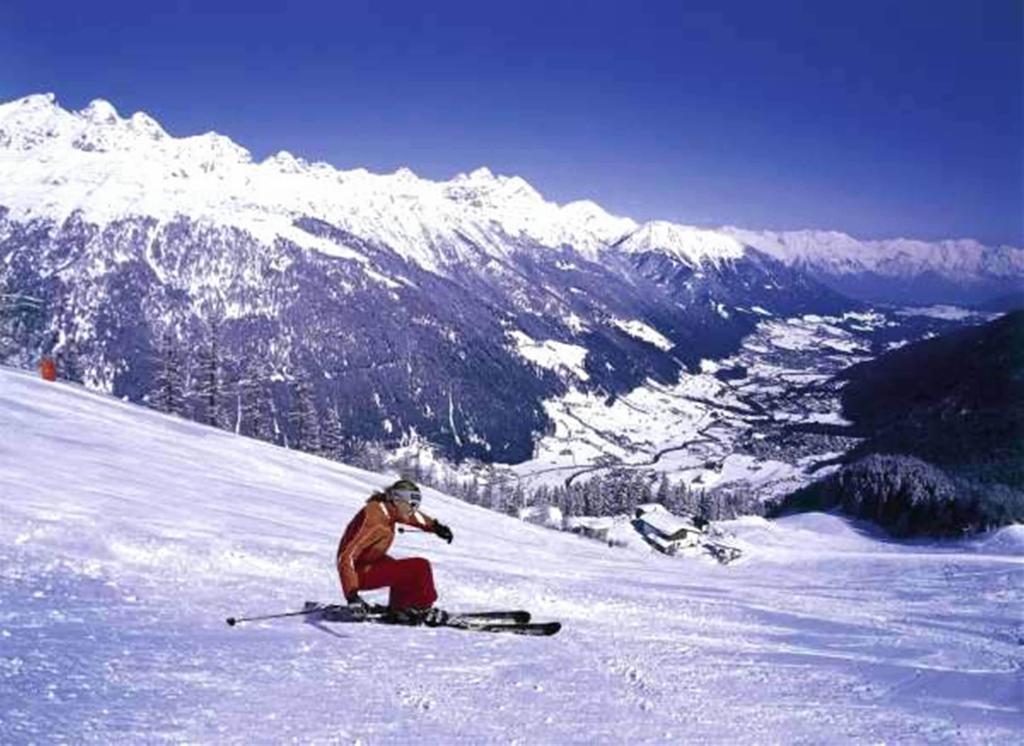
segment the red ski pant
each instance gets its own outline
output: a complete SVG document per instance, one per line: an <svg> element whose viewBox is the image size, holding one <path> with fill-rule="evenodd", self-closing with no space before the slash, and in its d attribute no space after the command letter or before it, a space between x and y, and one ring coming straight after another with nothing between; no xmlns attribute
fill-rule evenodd
<svg viewBox="0 0 1024 746"><path fill-rule="evenodd" d="M423 558L394 559L387 555L369 564L356 567L359 579L360 590L371 590L386 587L390 588L389 607L394 610L402 610L410 608L425 608L433 605L437 598L430 562Z"/></svg>

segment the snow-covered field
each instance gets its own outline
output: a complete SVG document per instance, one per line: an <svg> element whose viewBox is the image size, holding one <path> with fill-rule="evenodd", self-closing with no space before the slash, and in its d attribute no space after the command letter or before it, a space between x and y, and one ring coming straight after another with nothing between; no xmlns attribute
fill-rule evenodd
<svg viewBox="0 0 1024 746"><path fill-rule="evenodd" d="M400 535L395 555L424 554L434 561L442 604L450 608L523 607L566 624L555 638L516 638L446 630L314 625L290 619L228 629L226 615L294 610L306 599L338 600L333 555L338 535L367 492L390 479L162 416L64 384L48 384L22 373L0 369L0 743L409 743L529 743L1016 742L1022 734L1024 534L1018 526L977 541L935 544L890 542L859 530L839 517L813 514L780 521L740 520L731 526L747 550L743 562L727 566L661 557L633 548L618 549L518 522L428 491L423 508L453 526L452 546L425 535Z"/></svg>
<svg viewBox="0 0 1024 746"><path fill-rule="evenodd" d="M719 361L704 360L700 372L684 372L676 384L666 385L650 380L611 401L605 393L582 391L573 385L565 395L546 401L544 406L554 428L538 439L533 459L511 467L510 472L525 486L560 485L579 476L587 478L604 468L637 467L687 482L694 489L741 485L766 498L780 496L826 473L814 470L815 463L835 456L835 443L825 441L798 454L763 448L751 451L750 439L781 440L778 432L788 424L849 424L841 417L838 387L829 382L840 369L870 358L868 333L896 322L875 311L833 317L811 316L763 319L736 354ZM558 349L546 349L545 366L551 369L579 367L582 361L569 357L559 364ZM744 371L729 382L714 375L724 368Z"/></svg>

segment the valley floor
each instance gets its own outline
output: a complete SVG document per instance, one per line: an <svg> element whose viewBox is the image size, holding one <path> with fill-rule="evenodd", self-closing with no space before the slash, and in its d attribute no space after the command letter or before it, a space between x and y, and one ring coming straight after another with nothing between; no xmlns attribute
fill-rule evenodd
<svg viewBox="0 0 1024 746"><path fill-rule="evenodd" d="M746 551L743 561L725 566L616 548L533 526L428 491L423 510L441 517L456 531L451 547L426 535L400 535L393 554L431 557L444 606L452 609L528 608L540 619L561 619L565 628L554 638L518 638L448 630L311 624L292 619L228 628L226 615L299 609L305 599L339 600L332 561L338 533L371 489L387 483L387 475L373 475L165 417L67 386L0 369L0 742L408 743L670 743L1015 742L1024 731L1024 533L1016 526L975 542L893 543L832 515L809 514L773 523L746 518L731 525Z"/></svg>

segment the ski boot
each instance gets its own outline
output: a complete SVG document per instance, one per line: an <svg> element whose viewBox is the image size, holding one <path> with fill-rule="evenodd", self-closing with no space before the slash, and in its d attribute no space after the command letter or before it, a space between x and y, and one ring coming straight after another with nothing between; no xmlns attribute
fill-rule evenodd
<svg viewBox="0 0 1024 746"><path fill-rule="evenodd" d="M435 627L444 625L448 619L448 613L441 609L436 607L419 608L414 607L400 610L389 610L386 616L387 623L414 626L422 625Z"/></svg>

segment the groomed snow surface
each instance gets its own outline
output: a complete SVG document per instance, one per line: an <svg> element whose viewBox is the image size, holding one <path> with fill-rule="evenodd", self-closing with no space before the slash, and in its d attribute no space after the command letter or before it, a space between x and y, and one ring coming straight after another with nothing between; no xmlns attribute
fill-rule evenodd
<svg viewBox="0 0 1024 746"><path fill-rule="evenodd" d="M908 544L886 541L835 516L811 514L773 523L745 518L731 526L746 550L743 562L727 566L658 556L637 548L615 548L502 517L428 490L423 506L455 529L452 546L425 535L400 534L394 555L427 555L434 563L442 604L452 609L523 608L566 625L555 638L523 638L444 630L311 624L292 619L228 628L225 616L299 609L305 599L339 600L332 559L338 535L369 491L388 479L170 418L64 384L47 384L27 374L1 370L0 395L0 743L530 743L1015 742L1022 732L1022 592L1024 539L1019 527L973 542Z"/></svg>

